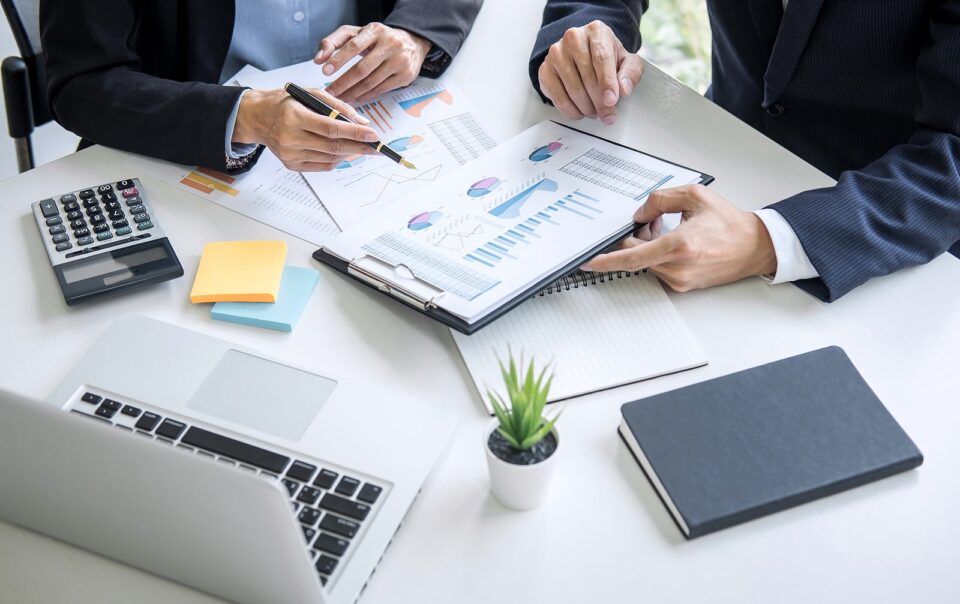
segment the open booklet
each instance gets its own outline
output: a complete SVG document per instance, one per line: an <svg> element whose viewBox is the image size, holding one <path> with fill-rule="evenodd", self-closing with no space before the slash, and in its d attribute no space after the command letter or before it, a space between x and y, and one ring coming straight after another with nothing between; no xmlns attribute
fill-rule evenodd
<svg viewBox="0 0 960 604"><path fill-rule="evenodd" d="M449 173L431 185L401 199L343 232L315 253L314 257L464 333L472 333L528 298L532 294L631 232L633 213L651 191L662 187L711 182L712 177L548 120L529 129L472 162Z"/></svg>

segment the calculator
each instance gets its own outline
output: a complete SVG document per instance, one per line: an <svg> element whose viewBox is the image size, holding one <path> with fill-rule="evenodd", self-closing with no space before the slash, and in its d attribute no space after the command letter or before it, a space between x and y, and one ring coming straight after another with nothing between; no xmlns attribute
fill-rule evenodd
<svg viewBox="0 0 960 604"><path fill-rule="evenodd" d="M183 276L183 269L170 243L157 222L153 208L148 204L143 185L135 178L67 193L32 203L32 210L67 305L112 295Z"/></svg>

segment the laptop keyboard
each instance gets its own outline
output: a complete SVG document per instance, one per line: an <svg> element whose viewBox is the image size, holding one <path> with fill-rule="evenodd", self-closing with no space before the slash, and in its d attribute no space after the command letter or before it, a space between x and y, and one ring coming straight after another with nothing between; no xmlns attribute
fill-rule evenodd
<svg viewBox="0 0 960 604"><path fill-rule="evenodd" d="M169 413L140 404L130 404L119 397L90 388L80 390L65 408L72 412L104 422L131 433L181 450L244 470L281 483L289 496L293 513L300 526L322 585L335 580L368 521L382 502L385 488L382 484L340 467L286 452L272 446L262 446L228 436L221 431L202 427L192 420L174 417Z"/></svg>

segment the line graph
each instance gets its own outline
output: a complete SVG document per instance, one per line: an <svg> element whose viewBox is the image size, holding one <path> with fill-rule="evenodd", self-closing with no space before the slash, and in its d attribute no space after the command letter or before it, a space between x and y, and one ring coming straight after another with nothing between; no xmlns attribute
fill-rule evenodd
<svg viewBox="0 0 960 604"><path fill-rule="evenodd" d="M384 174L378 171L372 171L352 181L346 183L344 187L350 187L361 183L368 184L370 180L379 181L378 188L375 187L375 193L373 198L359 204L359 208L375 204L379 202L391 185L402 185L407 183L416 181L431 182L436 180L442 169L442 164L421 171L416 175L408 177L403 174L391 173Z"/></svg>
<svg viewBox="0 0 960 604"><path fill-rule="evenodd" d="M478 223L471 228L463 229L455 229L443 234L433 245L436 247L453 251L460 251L466 249L468 245L468 240L475 236L486 234L482 224Z"/></svg>

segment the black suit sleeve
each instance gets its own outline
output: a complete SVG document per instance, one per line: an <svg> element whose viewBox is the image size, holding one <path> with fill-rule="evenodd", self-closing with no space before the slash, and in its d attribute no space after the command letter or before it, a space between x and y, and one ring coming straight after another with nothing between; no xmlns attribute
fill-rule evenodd
<svg viewBox="0 0 960 604"><path fill-rule="evenodd" d="M560 40L567 29L586 25L595 20L601 21L609 26L628 51L636 52L640 46L639 22L642 14L648 8L649 0L548 0L544 9L541 28L537 36L529 65L529 72L532 84L544 101L549 101L542 95L539 84L538 71L546 56L550 46Z"/></svg>
<svg viewBox="0 0 960 604"><path fill-rule="evenodd" d="M819 278L795 282L799 287L824 301L832 302L871 278L930 261L960 241L960 61L960 2L944 0L929 25L929 39L919 58L916 73L920 96L915 117L918 129L910 140L889 150L884 156L862 169L844 172L834 187L804 192L770 206L781 214L795 231Z"/></svg>
<svg viewBox="0 0 960 604"><path fill-rule="evenodd" d="M470 31L484 0L398 0L392 11L383 21L385 25L408 31L429 41L442 52L442 56L427 64L421 74L430 77L437 77L442 74L456 55Z"/></svg>
<svg viewBox="0 0 960 604"><path fill-rule="evenodd" d="M152 76L141 71L141 59L128 41L136 28L142 26L137 0L98 0L94 3L75 0L40 0L41 37L45 55L49 100L55 118L65 128L88 140L120 149L182 163L226 170L225 145L226 123L243 89L202 82L179 82Z"/></svg>

